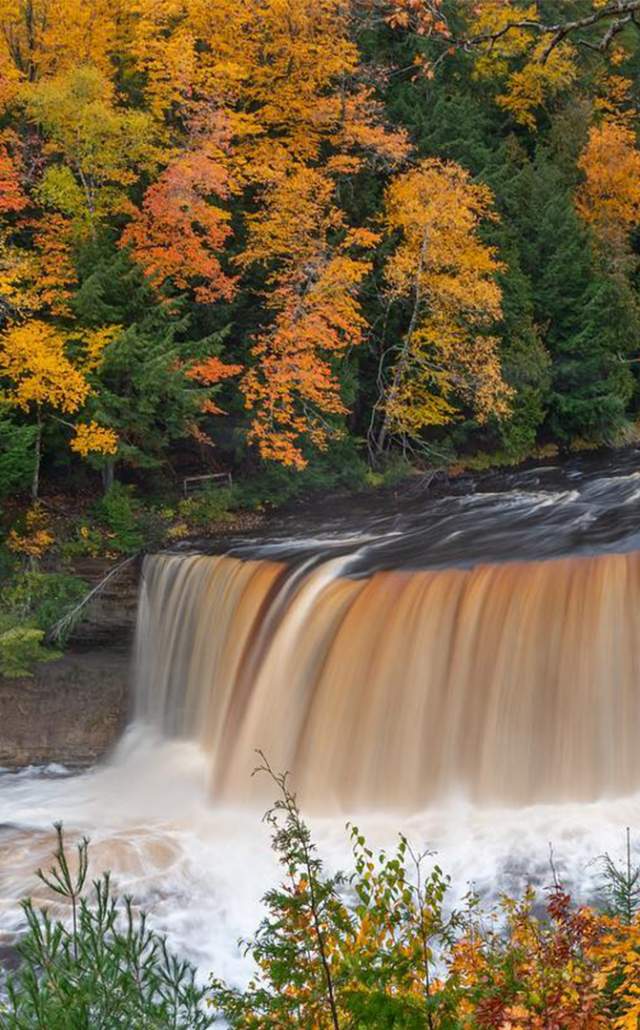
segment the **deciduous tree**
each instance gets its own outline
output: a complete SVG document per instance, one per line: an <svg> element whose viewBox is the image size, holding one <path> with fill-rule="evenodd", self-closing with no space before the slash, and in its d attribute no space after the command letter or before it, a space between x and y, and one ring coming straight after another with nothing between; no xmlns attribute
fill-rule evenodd
<svg viewBox="0 0 640 1030"><path fill-rule="evenodd" d="M635 134L629 126L607 118L602 123L591 128L588 141L579 161L579 167L585 178L577 193L576 202L578 211L588 224L592 226L596 235L611 256L623 257L628 250L628 235L640 222L640 155Z"/></svg>
<svg viewBox="0 0 640 1030"><path fill-rule="evenodd" d="M31 415L36 425L34 466L32 492L34 498L38 496L43 423L47 415L75 415L81 410L90 393L90 385L83 373L70 357L68 342L60 331L36 318L25 323L12 326L0 336L0 383L4 386L2 397L11 406ZM85 455L91 450L107 453L114 451L116 446L116 435L92 423L77 428L72 447Z"/></svg>
<svg viewBox="0 0 640 1030"><path fill-rule="evenodd" d="M234 280L221 269L220 256L231 233L229 212L221 205L230 195L228 170L225 166L227 139L223 126L208 118L204 124L194 124L190 145L173 159L146 192L142 207L124 232L120 243L130 247L132 255L143 267L151 282L159 289L170 287L180 290L193 288L194 296L199 303L210 303L221 298L230 299L234 290Z"/></svg>
<svg viewBox="0 0 640 1030"><path fill-rule="evenodd" d="M333 204L334 184L322 171L303 167L273 188L265 211L253 220L249 247L243 256L243 262L275 263L268 303L274 313L274 323L260 335L251 353L257 362L243 380L247 407L256 412L251 429L251 437L258 444L261 455L300 468L306 464L302 446L305 437L322 450L338 428L331 418L346 413L334 362L347 348L361 344L366 323L358 304L358 290L370 266L365 255L378 237L367 231L350 231L340 210Z"/></svg>
<svg viewBox="0 0 640 1030"><path fill-rule="evenodd" d="M390 299L407 305L408 323L405 335L387 352L387 377L379 404L382 416L377 448L383 448L391 434L416 441L425 427L445 424L454 418L461 402L470 405L479 421L508 413L509 390L502 377L496 338L491 332L501 314L501 291L496 279L501 266L494 249L483 242L479 231L483 221L494 216L489 188L472 182L468 174L457 164L426 158L415 168L397 177L386 192L385 221L388 231L400 237L394 253L387 262L386 275Z"/></svg>
<svg viewBox="0 0 640 1030"><path fill-rule="evenodd" d="M159 156L154 146L154 126L151 116L143 111L125 109L118 104L112 82L94 65L82 65L26 86L22 92L28 115L40 128L44 136L44 151L49 160L37 187L38 198L46 206L72 219L79 234L96 234L98 225L110 215L127 208L127 187L134 183L142 170L153 168Z"/></svg>

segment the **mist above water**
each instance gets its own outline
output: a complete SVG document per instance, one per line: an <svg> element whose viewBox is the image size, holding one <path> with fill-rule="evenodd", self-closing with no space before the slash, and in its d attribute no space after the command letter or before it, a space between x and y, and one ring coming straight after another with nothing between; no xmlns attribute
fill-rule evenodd
<svg viewBox="0 0 640 1030"><path fill-rule="evenodd" d="M0 841L0 942L11 940L21 918L16 899L27 893L50 902L34 874L35 867L48 864L53 845L52 819L62 818L70 841L85 832L92 838L90 874L96 876L106 868L114 870L116 884L150 912L155 926L167 932L174 947L197 963L204 978L212 971L240 983L247 978L251 966L237 945L238 937L252 934L261 916L260 896L280 875L268 845L268 829L261 821L261 808L210 804L206 756L191 742L162 740L147 728L131 727L109 762L79 776L42 775L35 772L0 776L4 828ZM412 814L381 810L358 814L357 823L373 845L393 847L400 829L415 843L437 849L437 861L454 878L454 896L461 897L471 885L488 899L504 891L520 891L527 882L550 884L549 846L552 842L556 869L582 901L592 896L600 880L596 858L606 851L619 858L625 853L624 827L640 828L640 795L612 801L507 808L479 807L459 799ZM351 868L345 814L316 815L310 817L311 829L329 869ZM632 833L633 846L640 847L640 832Z"/></svg>

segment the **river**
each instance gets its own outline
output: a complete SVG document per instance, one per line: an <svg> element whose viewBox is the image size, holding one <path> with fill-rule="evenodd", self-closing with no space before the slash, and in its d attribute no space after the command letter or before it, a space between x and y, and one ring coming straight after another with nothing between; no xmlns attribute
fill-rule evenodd
<svg viewBox="0 0 640 1030"><path fill-rule="evenodd" d="M251 932L260 920L260 896L278 874L260 815L272 795L269 781L250 777L258 746L278 769L289 769L329 867L348 864L347 820L354 817L373 843L391 845L398 830L434 852L462 895L470 882L486 896L549 880L549 844L558 871L583 899L597 887L597 855L623 852L626 826L640 846L640 452L633 450L480 478L438 495L422 482L377 499L290 516L259 538L227 541L222 549L187 548L146 560L141 589L136 650L134 720L108 761L79 775L51 767L1 775L0 928L8 939L19 924L18 896L40 891L32 871L47 861L53 820L62 819L70 838L86 832L92 839L92 871L112 868L119 888L131 892L178 948L207 970L242 981L248 969L236 939Z"/></svg>

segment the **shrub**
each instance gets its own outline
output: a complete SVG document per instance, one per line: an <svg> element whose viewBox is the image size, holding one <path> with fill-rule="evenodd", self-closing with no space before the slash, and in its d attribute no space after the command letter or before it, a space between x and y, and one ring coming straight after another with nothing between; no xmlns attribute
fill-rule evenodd
<svg viewBox="0 0 640 1030"><path fill-rule="evenodd" d="M302 488L302 472L292 472L285 467L274 464L264 467L259 471L238 482L234 483L233 492L234 503L237 507L252 510L261 510L266 507L277 506L298 495Z"/></svg>
<svg viewBox="0 0 640 1030"><path fill-rule="evenodd" d="M162 509L145 506L140 511L138 517L138 526L143 542L144 548L149 551L156 550L163 546L166 541L170 525L171 519Z"/></svg>
<svg viewBox="0 0 640 1030"><path fill-rule="evenodd" d="M282 883L264 896L267 914L247 946L259 971L244 990L213 980L211 1001L219 1015L235 1030L295 1027L335 1030L511 1030L636 1028L640 1019L640 892L640 871L631 865L629 845L625 864L618 866L605 855L603 869L609 913L576 905L554 877L545 906L530 887L519 900L504 897L497 909L483 914L471 895L460 913L447 904L449 882L437 865L426 865L428 853L416 854L402 835L395 854L373 853L356 827L351 828L355 869L350 877L326 874L285 776L275 776L265 761L260 768L273 776L281 795L268 817L273 829L272 844L282 867Z"/></svg>
<svg viewBox="0 0 640 1030"><path fill-rule="evenodd" d="M94 558L101 556L105 550L105 534L98 526L89 524L85 518L74 527L72 536L68 539L61 542L59 548L62 559L73 559L87 556Z"/></svg>
<svg viewBox="0 0 640 1030"><path fill-rule="evenodd" d="M393 487L413 476L417 470L405 456L392 452L385 456L380 467L374 470L368 469L366 476L366 485L371 488L382 487Z"/></svg>
<svg viewBox="0 0 640 1030"><path fill-rule="evenodd" d="M179 502L178 511L180 519L187 523L191 528L203 531L212 528L221 523L228 522L231 518L230 509L233 504L234 497L232 489L222 488L212 488L194 496L185 499Z"/></svg>
<svg viewBox="0 0 640 1030"><path fill-rule="evenodd" d="M113 893L108 873L93 883L92 893L85 895L88 871L88 840L81 841L77 849L77 873L71 873L61 826L56 826L58 843L53 869L46 875L39 871L38 877L69 905L69 924L53 919L46 910L37 910L29 900L22 903L28 929L17 946L21 962L14 976L6 976L0 987L8 1002L0 1014L1 1030L77 1030L101 1027L110 1030L205 1030L214 1021L202 1006L204 991L196 985L194 968L171 953L164 939L148 927L145 914L137 915L130 898L120 899Z"/></svg>
<svg viewBox="0 0 640 1030"><path fill-rule="evenodd" d="M0 674L9 677L30 676L35 664L59 657L59 651L47 649L44 645L45 635L52 626L72 609L88 590L86 584L79 578L61 573L48 573L22 570L15 573L3 586L0 604Z"/></svg>
<svg viewBox="0 0 640 1030"><path fill-rule="evenodd" d="M3 589L0 610L13 624L46 632L69 612L87 592L88 587L83 579L63 573L24 571L16 572Z"/></svg>
<svg viewBox="0 0 640 1030"><path fill-rule="evenodd" d="M0 674L8 678L15 678L32 675L33 666L37 663L51 660L59 656L57 652L45 649L42 645L44 634L42 630L27 626L14 625L3 630L0 622Z"/></svg>
<svg viewBox="0 0 640 1030"><path fill-rule="evenodd" d="M80 540L75 543L82 545L83 540L90 546L97 546L100 553L131 555L143 550L155 550L162 546L165 542L173 513L160 506L144 505L136 498L132 487L115 482L104 497L95 507L95 514L103 529L96 526L80 526Z"/></svg>
<svg viewBox="0 0 640 1030"><path fill-rule="evenodd" d="M458 997L457 982L444 983L436 976L437 962L450 955L458 933L468 923L475 900L470 898L466 914L444 911L449 882L437 865L424 874L426 854L416 854L402 835L395 853L374 856L356 826L351 828L355 870L348 880L341 874L327 876L285 775L276 775L262 755L259 769L272 777L281 794L266 818L273 828L272 845L283 871L283 884L264 895L267 913L252 940L244 942L260 970L245 990L238 990L218 980L212 981L212 1005L231 1026L244 1030L296 1026L330 1030L345 1028L453 1028Z"/></svg>
<svg viewBox="0 0 640 1030"><path fill-rule="evenodd" d="M52 531L49 515L40 502L35 502L26 511L9 533L7 539L7 546L16 554L30 559L32 565L53 547L55 541L55 537Z"/></svg>
<svg viewBox="0 0 640 1030"><path fill-rule="evenodd" d="M109 549L122 554L133 554L142 549L144 542L144 536L139 522L138 511L133 498L131 489L116 481L96 507L96 513L98 517L105 525L109 532Z"/></svg>

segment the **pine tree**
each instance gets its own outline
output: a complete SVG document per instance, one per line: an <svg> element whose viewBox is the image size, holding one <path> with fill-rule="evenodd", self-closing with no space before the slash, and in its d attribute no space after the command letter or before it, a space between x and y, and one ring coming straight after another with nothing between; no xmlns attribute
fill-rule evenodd
<svg viewBox="0 0 640 1030"><path fill-rule="evenodd" d="M625 360L637 345L640 328L637 311L627 282L604 273L594 251L590 231L580 220L562 173L543 150L533 162L526 162L514 183L510 199L512 217L520 232L520 252L523 270L531 279L535 323L552 360L551 377L552 381L546 425L552 435L566 443L577 437L594 442L610 441L624 423L625 410L633 391L633 379Z"/></svg>
<svg viewBox="0 0 640 1030"><path fill-rule="evenodd" d="M22 424L14 419L3 415L0 408L0 496L7 496L27 489L32 479L34 470L34 446L36 434L36 427L28 424Z"/></svg>
<svg viewBox="0 0 640 1030"><path fill-rule="evenodd" d="M99 388L96 410L101 421L115 428L120 436L119 459L137 468L156 468L166 456L169 445L175 441L197 433L196 423L209 391L196 383L187 374L198 352L202 357L211 355L216 347L216 341L178 342L187 330L188 318L173 320L163 309L155 309L139 322L125 329L106 349L99 375Z"/></svg>
<svg viewBox="0 0 640 1030"><path fill-rule="evenodd" d="M535 323L531 280L522 270L516 243L505 230L500 252L506 267L501 279L503 299L503 317L500 352L505 380L515 392L510 417L499 423L498 430L502 445L509 458L517 460L527 457L537 442L539 430L544 421L549 401L551 359Z"/></svg>
<svg viewBox="0 0 640 1030"><path fill-rule="evenodd" d="M636 302L627 284L608 275L593 281L585 292L580 321L576 331L563 341L555 362L550 408L549 426L552 433L561 439L581 438L596 442L614 442L616 433L625 426L627 406L634 392L634 381L627 359L629 353L640 346L640 324Z"/></svg>
<svg viewBox="0 0 640 1030"><path fill-rule="evenodd" d="M189 437L208 443L208 437L198 428L214 391L189 375L193 365L219 356L225 332L194 332L191 311L181 298L160 303L140 268L133 264L126 253L114 251L108 238L89 243L80 260L82 282L74 300L74 310L79 320L90 325L108 323L122 327L105 350L92 378L96 388L92 403L96 419L118 431L119 445L116 460L99 461L106 487L110 484L115 463L120 462L141 469L156 469L167 456L168 449L175 441Z"/></svg>

